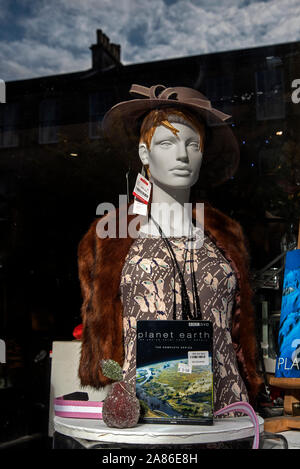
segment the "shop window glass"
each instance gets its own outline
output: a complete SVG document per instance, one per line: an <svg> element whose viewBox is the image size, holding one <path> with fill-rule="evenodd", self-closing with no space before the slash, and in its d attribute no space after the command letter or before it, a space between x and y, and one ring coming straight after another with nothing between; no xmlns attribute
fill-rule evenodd
<svg viewBox="0 0 300 469"><path fill-rule="evenodd" d="M40 103L39 114L39 143L42 144L54 143L58 142L58 128L57 124L58 118L58 104L56 99L45 99Z"/></svg>
<svg viewBox="0 0 300 469"><path fill-rule="evenodd" d="M284 76L282 68L276 68L274 69L270 69L260 70L255 73L256 97L256 112L257 120L262 120L281 119L285 118L284 86Z"/></svg>
<svg viewBox="0 0 300 469"><path fill-rule="evenodd" d="M231 116L234 101L233 80L231 76L214 76L216 77L211 77L207 80L206 89L206 96L210 99L212 106L225 113ZM225 122L228 123L232 122L232 117Z"/></svg>
<svg viewBox="0 0 300 469"><path fill-rule="evenodd" d="M19 107L17 103L7 103L5 104L1 104L0 109L0 147L14 147L18 146L19 142L18 127L18 115Z"/></svg>
<svg viewBox="0 0 300 469"><path fill-rule="evenodd" d="M102 120L106 112L111 106L111 101L110 94L106 92L94 92L89 94L89 134L90 138L100 138L102 134L101 131Z"/></svg>

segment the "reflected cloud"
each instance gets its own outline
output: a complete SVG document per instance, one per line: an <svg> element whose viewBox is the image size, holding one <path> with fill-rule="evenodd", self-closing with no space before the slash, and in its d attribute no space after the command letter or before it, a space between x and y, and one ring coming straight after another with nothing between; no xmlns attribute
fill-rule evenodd
<svg viewBox="0 0 300 469"><path fill-rule="evenodd" d="M110 0L56 0L35 2L31 0L26 1L26 8L21 0L10 3L0 0L2 32L0 34L0 62L1 78L5 80L21 79L84 70L91 67L90 44L95 43L96 29L102 29L112 42L121 45L121 59L123 64L148 62L173 58L254 47L279 43L296 41L300 39L299 21L300 13L300 4L298 0L228 0L221 2L217 0L131 0L122 0L114 3L112 9Z"/></svg>

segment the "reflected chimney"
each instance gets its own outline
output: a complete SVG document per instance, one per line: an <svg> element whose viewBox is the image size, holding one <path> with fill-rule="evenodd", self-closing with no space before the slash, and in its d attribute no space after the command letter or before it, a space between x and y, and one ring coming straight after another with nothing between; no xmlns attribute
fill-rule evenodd
<svg viewBox="0 0 300 469"><path fill-rule="evenodd" d="M97 29L97 43L90 46L92 53L92 68L101 70L106 68L112 65L120 64L120 59L121 49L120 45L115 44L111 43L108 37L103 33L101 29Z"/></svg>

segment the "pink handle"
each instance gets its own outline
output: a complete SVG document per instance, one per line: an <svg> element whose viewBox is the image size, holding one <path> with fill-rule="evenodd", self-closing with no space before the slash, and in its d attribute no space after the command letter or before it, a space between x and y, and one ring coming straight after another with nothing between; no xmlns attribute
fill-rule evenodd
<svg viewBox="0 0 300 469"><path fill-rule="evenodd" d="M239 402L233 403L215 412L214 415L216 416L231 412L232 411L238 411L243 413L249 416L251 420L254 425L255 430L254 439L252 447L252 449L258 449L259 447L259 423L255 412L251 405L246 402Z"/></svg>

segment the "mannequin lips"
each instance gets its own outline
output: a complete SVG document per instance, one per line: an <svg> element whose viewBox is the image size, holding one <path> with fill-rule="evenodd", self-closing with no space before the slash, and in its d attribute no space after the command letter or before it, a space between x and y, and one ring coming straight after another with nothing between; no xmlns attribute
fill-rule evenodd
<svg viewBox="0 0 300 469"><path fill-rule="evenodd" d="M183 166L179 165L171 169L170 171L175 173L177 175L183 176L187 176L191 173L191 169L187 166Z"/></svg>

